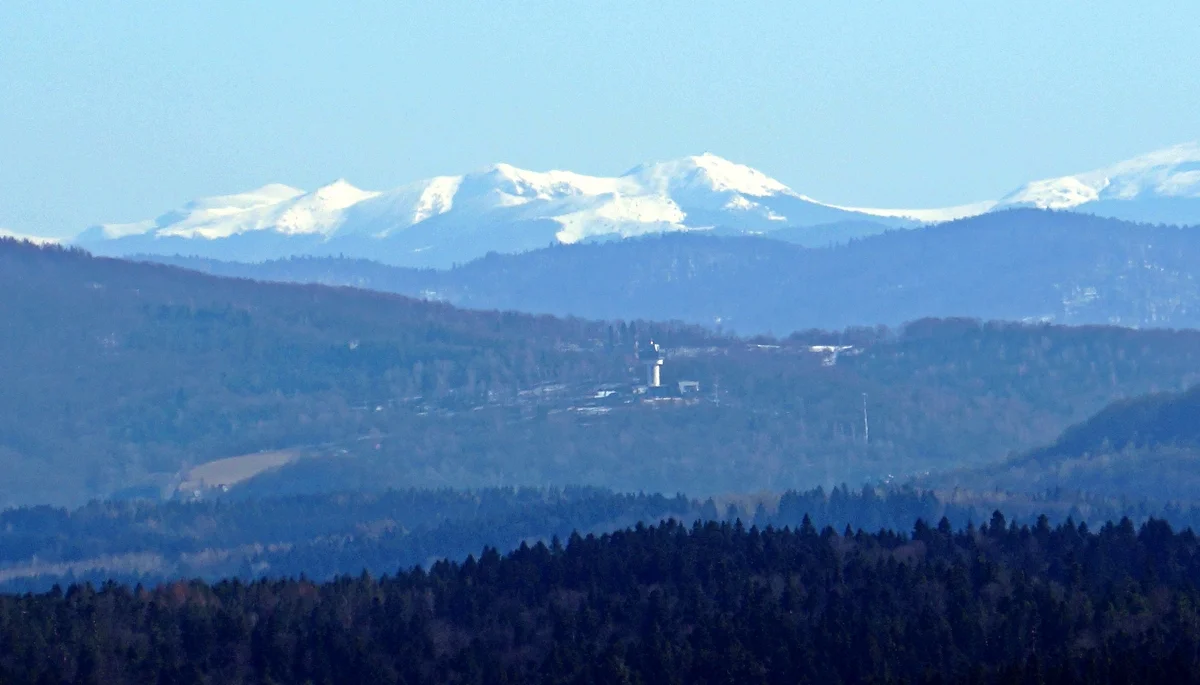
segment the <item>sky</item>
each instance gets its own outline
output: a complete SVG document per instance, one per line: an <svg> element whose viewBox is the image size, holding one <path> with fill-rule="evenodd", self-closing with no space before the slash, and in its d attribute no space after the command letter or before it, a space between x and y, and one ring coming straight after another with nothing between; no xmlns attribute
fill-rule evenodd
<svg viewBox="0 0 1200 685"><path fill-rule="evenodd" d="M1200 139L1200 2L888 2L519 0L408 2L228 2L3 0L0 4L0 230L64 238L98 222L125 222L154 217L192 198L243 191L275 181L310 190L340 177L368 189L386 189L432 175L461 173L502 161L524 168L615 175L639 163L710 152L749 165L818 200L852 206L935 207L996 198L1028 180L1083 171L1176 143Z"/></svg>

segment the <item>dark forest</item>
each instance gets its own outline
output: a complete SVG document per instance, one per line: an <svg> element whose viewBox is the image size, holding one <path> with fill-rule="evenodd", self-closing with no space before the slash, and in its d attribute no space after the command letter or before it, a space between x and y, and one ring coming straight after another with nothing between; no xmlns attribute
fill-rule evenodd
<svg viewBox="0 0 1200 685"><path fill-rule="evenodd" d="M1190 530L1178 533L1156 519L1136 528L1127 518L1094 531L1070 521L1053 528L1044 518L1019 528L998 512L985 524L955 531L948 522L917 522L911 533L819 530L805 518L797 529L746 528L741 522L644 526L609 534L525 545L505 556L490 548L462 563L446 562L376 578L364 573L321 584L302 580L180 582L153 589L82 585L38 595L0 597L0 682L161 683L796 683L1052 682L1056 683L1185 682L1200 676L1200 543Z"/></svg>

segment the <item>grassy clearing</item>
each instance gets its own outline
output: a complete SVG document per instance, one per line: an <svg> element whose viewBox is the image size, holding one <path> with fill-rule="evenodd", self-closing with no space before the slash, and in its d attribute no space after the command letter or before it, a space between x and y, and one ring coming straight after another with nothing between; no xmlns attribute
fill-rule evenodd
<svg viewBox="0 0 1200 685"><path fill-rule="evenodd" d="M295 448L282 450L261 452L220 459L198 465L186 473L179 487L180 491L187 492L212 488L229 487L249 479L265 471L288 464L300 458L303 454L302 450Z"/></svg>

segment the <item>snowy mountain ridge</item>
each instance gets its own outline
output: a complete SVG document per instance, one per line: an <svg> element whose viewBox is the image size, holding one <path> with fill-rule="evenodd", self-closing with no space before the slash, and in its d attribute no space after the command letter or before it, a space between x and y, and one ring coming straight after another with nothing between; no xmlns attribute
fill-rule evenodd
<svg viewBox="0 0 1200 685"><path fill-rule="evenodd" d="M620 238L670 231L719 229L760 234L784 226L811 226L850 221L879 223L879 228L914 225L915 221L900 214L888 216L821 203L752 168L709 154L637 166L617 177L602 177L557 170L537 172L499 163L465 175L435 177L383 192L362 190L341 179L310 192L275 183L248 192L196 200L149 221L93 226L79 235L75 242L102 254L171 253L195 254L237 260L333 253L361 255L403 265L445 265L478 257L487 251L516 252L561 243Z"/></svg>
<svg viewBox="0 0 1200 685"><path fill-rule="evenodd" d="M997 209L1020 207L1062 210L1078 209L1086 205L1117 202L1133 203L1138 201L1167 202L1183 200L1200 200L1200 144L1192 142L1165 148L1106 167L1083 173L1031 182L1004 196L996 205Z"/></svg>
<svg viewBox="0 0 1200 685"><path fill-rule="evenodd" d="M248 192L197 199L149 221L93 226L79 235L74 242L100 254L184 254L247 262L302 255L346 254L407 266L445 266L474 259L490 251L513 253L547 246L692 229L764 235L781 228L814 230L824 239L834 240L952 220L998 210L1022 207L1080 211L1152 223L1200 224L1200 145L1189 142L1090 172L1029 183L997 200L936 209L878 209L822 203L757 170L710 153L636 166L619 176L601 177L560 170L531 171L500 163L467 174L434 177L386 191L362 190L341 179L310 192L275 183Z"/></svg>

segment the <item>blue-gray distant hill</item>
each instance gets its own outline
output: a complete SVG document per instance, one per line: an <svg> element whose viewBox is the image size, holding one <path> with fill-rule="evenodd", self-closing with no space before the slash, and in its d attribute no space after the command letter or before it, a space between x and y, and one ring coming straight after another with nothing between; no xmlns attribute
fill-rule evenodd
<svg viewBox="0 0 1200 685"><path fill-rule="evenodd" d="M221 278L173 267L94 257L83 252L0 241L0 504L77 504L95 498L243 496L401 488L589 485L627 491L713 494L906 479L909 475L985 465L1038 447L1117 399L1200 383L1200 332L925 319L902 327L807 332L782 338L735 338L688 325L623 320L601 321L469 310L366 290ZM636 351L651 339L666 351L662 388L646 389ZM685 395L682 381L699 383L699 390Z"/></svg>
<svg viewBox="0 0 1200 685"><path fill-rule="evenodd" d="M1164 500L1185 501L1195 499L1200 486L1200 385L1178 392L1161 392L1115 402L1085 421L1069 428L1053 443L999 464L948 475L940 479L945 484L968 484L973 487L1040 492L1051 490L1073 490L1108 496L1128 496L1134 493L1147 493Z"/></svg>
<svg viewBox="0 0 1200 685"><path fill-rule="evenodd" d="M468 308L514 310L602 319L682 320L749 334L879 324L893 325L923 317L965 317L1074 324L1113 324L1137 327L1200 327L1200 229L1143 225L1078 213L1021 209L992 213L919 229L900 229L814 249L780 239L812 242L814 229L774 231L772 238L684 233L618 241L552 247L514 255L493 254L449 270L420 270L389 267L363 260L301 258L252 265L185 258L151 258L216 274L270 280L347 285L440 300Z"/></svg>

